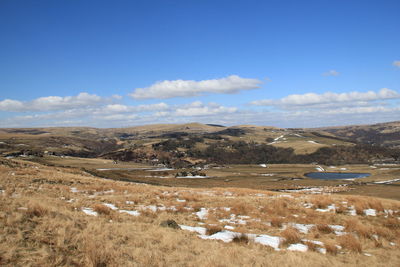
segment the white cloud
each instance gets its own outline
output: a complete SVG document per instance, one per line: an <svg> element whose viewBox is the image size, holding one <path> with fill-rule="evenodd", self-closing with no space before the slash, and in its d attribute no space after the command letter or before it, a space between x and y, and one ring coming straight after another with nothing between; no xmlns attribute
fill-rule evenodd
<svg viewBox="0 0 400 267"><path fill-rule="evenodd" d="M364 92L360 92L338 93L327 92L322 94L310 93L299 95L301 94L296 94L290 95L278 100L264 99L266 100L259 100L251 102L252 105L263 106L293 106L312 105L316 105L336 102L340 103L341 102L366 101L371 101L392 99L396 99L400 98L400 93L386 88L384 88L377 92L372 91Z"/></svg>
<svg viewBox="0 0 400 267"><path fill-rule="evenodd" d="M226 114L233 113L237 111L237 107L227 107L221 106L215 103L210 103L207 105L203 105L203 103L199 101L197 101L185 106L182 108L178 108L174 111L175 116L182 116L186 117L197 116L204 116L220 114Z"/></svg>
<svg viewBox="0 0 400 267"><path fill-rule="evenodd" d="M338 76L340 73L335 70L330 70L328 71L323 73L322 75L325 76Z"/></svg>
<svg viewBox="0 0 400 267"><path fill-rule="evenodd" d="M19 111L24 109L25 107L23 102L15 100L8 99L4 99L6 100L0 101L0 110L3 111Z"/></svg>
<svg viewBox="0 0 400 267"><path fill-rule="evenodd" d="M177 97L187 97L198 96L207 93L235 93L244 90L259 88L262 82L258 79L242 78L236 75L232 75L224 78L198 81L190 80L167 80L156 83L148 87L142 88L137 88L130 96L136 99L143 99L158 98L163 99Z"/></svg>
<svg viewBox="0 0 400 267"><path fill-rule="evenodd" d="M394 61L393 64L393 66L399 67L400 69L400 60L396 61Z"/></svg>
<svg viewBox="0 0 400 267"><path fill-rule="evenodd" d="M86 107L97 105L106 101L106 99L101 97L94 94L89 94L84 92L74 96L68 96L64 97L56 96L41 97L31 101L23 102L15 100L6 99L0 102L0 110L3 111L19 112L24 111L40 111L61 110Z"/></svg>
<svg viewBox="0 0 400 267"><path fill-rule="evenodd" d="M101 108L94 113L103 114L117 113L136 112L157 111L167 110L169 108L168 104L161 102L162 103L150 104L146 105L130 106L119 104L109 104L104 107L105 108Z"/></svg>

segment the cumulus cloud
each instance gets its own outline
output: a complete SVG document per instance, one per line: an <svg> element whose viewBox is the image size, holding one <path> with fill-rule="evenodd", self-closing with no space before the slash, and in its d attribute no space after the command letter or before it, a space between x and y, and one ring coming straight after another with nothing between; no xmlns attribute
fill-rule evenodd
<svg viewBox="0 0 400 267"><path fill-rule="evenodd" d="M166 110L169 108L168 104L161 102L162 103L150 104L146 105L130 106L119 104L109 104L102 108L95 112L97 113L102 113L106 114L113 113L117 113L136 112L155 111L159 111Z"/></svg>
<svg viewBox="0 0 400 267"><path fill-rule="evenodd" d="M181 108L177 108L174 113L177 116L191 117L192 116L204 116L220 114L227 114L236 112L238 109L235 107L227 107L219 105L215 103L209 103L208 105L204 105L201 101L196 101L192 103Z"/></svg>
<svg viewBox="0 0 400 267"><path fill-rule="evenodd" d="M374 101L378 100L399 99L400 97L400 93L387 88L383 88L377 92L372 91L364 92L335 93L328 92L321 94L311 93L301 94L297 94L289 95L281 99L277 100L266 99L264 100L259 100L251 102L252 105L263 106L293 106L312 105L316 105L329 103L363 101Z"/></svg>
<svg viewBox="0 0 400 267"><path fill-rule="evenodd" d="M335 70L330 70L328 71L323 73L322 75L325 76L338 76L340 73Z"/></svg>
<svg viewBox="0 0 400 267"><path fill-rule="evenodd" d="M393 64L393 66L399 67L400 69L400 60L396 61L394 61Z"/></svg>
<svg viewBox="0 0 400 267"><path fill-rule="evenodd" d="M259 88L262 82L258 79L242 78L236 75L232 75L224 78L198 81L190 80L168 80L157 82L149 87L141 88L137 88L130 96L136 99L143 99L158 98L163 99L177 97L187 97L198 96L207 93L235 93L244 90L249 90Z"/></svg>
<svg viewBox="0 0 400 267"><path fill-rule="evenodd" d="M90 94L83 92L75 96L65 96L67 97L53 96L41 97L33 100L25 102L14 100L7 99L0 101L0 110L3 111L17 112L28 111L42 111L61 110L77 108L92 106L102 103L106 101L106 99L101 97L94 94Z"/></svg>

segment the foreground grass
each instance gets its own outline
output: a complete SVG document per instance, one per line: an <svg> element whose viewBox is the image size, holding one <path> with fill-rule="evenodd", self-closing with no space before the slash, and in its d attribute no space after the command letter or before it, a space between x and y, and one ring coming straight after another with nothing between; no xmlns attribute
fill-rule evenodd
<svg viewBox="0 0 400 267"><path fill-rule="evenodd" d="M396 201L365 197L328 195L312 196L297 194L282 194L239 188L188 189L142 185L99 179L73 168L63 168L47 167L39 164L1 159L0 171L0 265L5 266L242 266L295 266L300 264L306 266L341 266L345 265L370 266L397 266L400 261L400 222L399 217L400 203ZM243 233L230 243L214 240L202 240L194 233L182 230L160 227L161 222L171 219L182 225L206 227L208 236L219 233L228 225L234 232ZM247 234L266 234L283 238L278 251L251 241ZM308 245L308 252L295 252L286 250L290 245L300 243ZM345 229L338 235L332 225L341 226ZM300 231L296 224L309 226L308 231ZM82 209L89 209L98 215L92 216L84 213ZM138 212L140 216L133 216L120 210ZM376 216L366 215L372 209ZM324 247L327 253L323 254L318 251ZM322 242L322 247L310 241Z"/></svg>

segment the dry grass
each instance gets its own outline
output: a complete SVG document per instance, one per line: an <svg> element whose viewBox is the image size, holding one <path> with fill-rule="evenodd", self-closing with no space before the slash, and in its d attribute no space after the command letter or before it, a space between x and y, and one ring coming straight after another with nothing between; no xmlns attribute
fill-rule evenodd
<svg viewBox="0 0 400 267"><path fill-rule="evenodd" d="M0 266L228 266L264 266L266 262L271 265L296 266L300 262L305 266L382 265L382 258L387 266L395 266L400 256L397 247L389 246L389 241L399 244L400 238L396 212L399 207L398 202L382 200L375 203L373 198L355 197L350 205L358 201L367 203L367 207L378 206L380 201L383 208L394 210L394 215L386 219L382 213L377 216L350 216L345 213L317 212L312 208L304 208L303 203L317 201L319 196L278 197L278 193L233 188L195 189L139 185L98 179L76 169L53 168L27 163L23 166L18 164L12 167L0 165L0 188L6 192L0 194ZM224 225L219 219L228 218L237 211L248 215L247 224L236 224L234 232L242 233L231 244L198 238L196 233L160 227L162 221L172 219L179 224L201 226L200 222L207 225L209 235L222 230ZM282 249L279 253L266 246L255 244L247 237L251 233L285 237L285 244L301 243L301 238L311 239L317 232L319 241L323 242L328 254L312 253L293 253ZM337 242L346 250L358 252L350 255L338 249L328 228L330 224L344 225L351 234L337 238ZM316 231L301 235L296 229L289 227L283 231L279 228L290 223L316 223ZM140 211L141 215L137 217L113 211L100 203L113 203L120 209ZM327 198L322 195L321 205L339 203L348 197L331 195ZM175 206L179 211L155 211L140 209L151 204L167 207ZM209 218L202 220L186 208L208 208ZM13 176L7 174L15 170L22 171L31 165L39 167L40 171ZM90 216L83 213L81 207L90 207L104 216ZM319 246L305 241L311 251L318 251ZM375 257L366 257L359 253L362 249L371 253ZM368 232L377 234L380 238L370 238ZM226 191L232 192L232 199L225 196ZM78 188L78 193L71 192L71 187ZM44 179L39 183L31 181L38 178ZM188 200L180 204L176 198ZM262 192L264 197L254 195ZM223 207L232 207L229 212ZM112 189L114 193L103 193ZM268 226L269 221L274 227ZM125 201L135 201L130 204Z"/></svg>
<svg viewBox="0 0 400 267"><path fill-rule="evenodd" d="M334 242L330 240L326 241L325 240L324 246L326 250L327 253L332 255L336 255L338 252L338 248Z"/></svg>
<svg viewBox="0 0 400 267"><path fill-rule="evenodd" d="M26 212L27 216L31 218L34 217L42 217L48 213L48 209L45 207L37 203L32 203L30 204L29 204Z"/></svg>
<svg viewBox="0 0 400 267"><path fill-rule="evenodd" d="M289 227L282 231L281 236L282 237L284 238L284 244L288 245L289 244L299 243L301 242L301 238L300 234L297 229L296 229L292 227Z"/></svg>
<svg viewBox="0 0 400 267"><path fill-rule="evenodd" d="M232 241L235 243L246 244L250 243L249 242L249 239L247 235L242 233L234 237Z"/></svg>
<svg viewBox="0 0 400 267"><path fill-rule="evenodd" d="M112 210L108 207L101 204L96 204L92 206L92 209L98 213L98 214L103 215L110 215Z"/></svg>
<svg viewBox="0 0 400 267"><path fill-rule="evenodd" d="M278 228L282 227L284 220L282 217L273 217L271 220L271 226L276 227L280 227Z"/></svg>
<svg viewBox="0 0 400 267"><path fill-rule="evenodd" d="M223 230L222 227L221 227L217 225L207 225L206 228L206 234L208 235L212 235L219 232Z"/></svg>
<svg viewBox="0 0 400 267"><path fill-rule="evenodd" d="M315 227L320 233L325 234L329 234L334 232L334 231L329 225L325 224L317 224Z"/></svg>
<svg viewBox="0 0 400 267"><path fill-rule="evenodd" d="M388 228L391 229L396 230L400 229L400 220L399 220L396 218L386 218L388 219L384 220L383 225Z"/></svg>
<svg viewBox="0 0 400 267"><path fill-rule="evenodd" d="M304 245L307 245L309 251L314 251L314 252L318 251L319 246L316 244L312 242L306 241L302 243L304 243Z"/></svg>
<svg viewBox="0 0 400 267"><path fill-rule="evenodd" d="M326 207L334 202L333 201L331 197L323 195L323 196L314 197L311 199L311 203L317 208L322 209L328 208Z"/></svg>
<svg viewBox="0 0 400 267"><path fill-rule="evenodd" d="M362 246L360 242L354 235L350 234L345 234L347 235L340 236L338 237L338 241L340 245L340 246L353 252L360 253L362 252Z"/></svg>
<svg viewBox="0 0 400 267"><path fill-rule="evenodd" d="M335 212L338 214L343 214L347 211L347 207L346 207L342 204L340 204L335 207Z"/></svg>

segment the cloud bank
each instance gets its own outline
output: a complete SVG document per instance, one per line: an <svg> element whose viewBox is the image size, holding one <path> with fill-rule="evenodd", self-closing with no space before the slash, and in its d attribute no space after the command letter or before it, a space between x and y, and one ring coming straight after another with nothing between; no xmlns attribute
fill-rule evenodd
<svg viewBox="0 0 400 267"><path fill-rule="evenodd" d="M94 94L90 94L83 92L75 96L65 96L67 97L53 96L41 97L28 102L24 102L16 100L6 99L0 102L0 111L18 112L33 111L43 111L62 110L76 108L91 106L97 105L101 103L104 103L107 99L101 97Z"/></svg>
<svg viewBox="0 0 400 267"><path fill-rule="evenodd" d="M242 78L236 75L232 75L224 78L198 81L190 80L167 80L156 83L148 87L142 88L138 88L129 95L135 99L164 99L178 97L190 97L202 95L206 93L220 93L227 94L236 93L243 90L249 90L259 88L262 82L258 79Z"/></svg>
<svg viewBox="0 0 400 267"><path fill-rule="evenodd" d="M261 106L294 106L311 105L315 105L331 103L340 103L360 101L372 101L394 99L400 99L400 93L387 88L383 88L377 92L372 91L364 92L335 93L328 92L321 94L312 93L302 94L297 94L289 95L283 98L276 100L266 99L262 100L258 100L251 102L252 105Z"/></svg>

